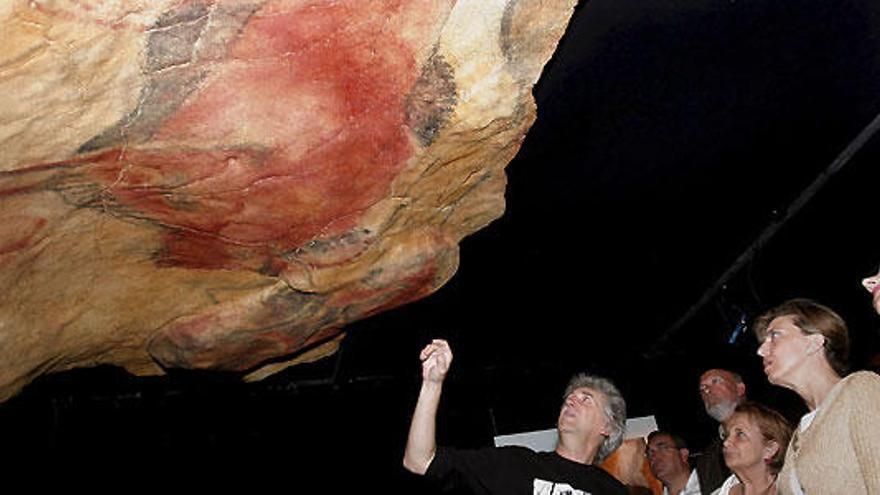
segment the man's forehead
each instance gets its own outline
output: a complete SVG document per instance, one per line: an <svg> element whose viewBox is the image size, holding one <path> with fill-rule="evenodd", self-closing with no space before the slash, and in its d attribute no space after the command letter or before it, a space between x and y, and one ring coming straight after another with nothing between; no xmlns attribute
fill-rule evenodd
<svg viewBox="0 0 880 495"><path fill-rule="evenodd" d="M581 386L575 388L571 390L570 394L585 394L589 395L595 399L604 403L606 399L605 395L601 391L591 387L587 386Z"/></svg>
<svg viewBox="0 0 880 495"><path fill-rule="evenodd" d="M649 440L648 445L656 445L666 443L664 444L674 445L674 441L670 435L665 433L655 435Z"/></svg>
<svg viewBox="0 0 880 495"><path fill-rule="evenodd" d="M700 379L701 383L707 382L717 377L723 380L733 382L734 380L732 372L726 370L718 369L711 369L703 373Z"/></svg>
<svg viewBox="0 0 880 495"><path fill-rule="evenodd" d="M585 392L594 393L595 391L592 387L586 386L580 386L573 389L573 391L578 392Z"/></svg>
<svg viewBox="0 0 880 495"><path fill-rule="evenodd" d="M593 396L594 397L604 397L604 394L600 391L591 387L587 386L581 386L573 389L571 393L585 393Z"/></svg>

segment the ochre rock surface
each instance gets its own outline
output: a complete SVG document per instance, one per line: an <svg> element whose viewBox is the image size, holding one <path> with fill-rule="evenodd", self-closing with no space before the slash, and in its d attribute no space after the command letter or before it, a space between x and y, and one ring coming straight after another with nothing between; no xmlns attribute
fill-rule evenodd
<svg viewBox="0 0 880 495"><path fill-rule="evenodd" d="M458 241L504 213L505 166L517 151L535 113L531 89L563 33L576 2L570 0L4 0L0 6L0 283L0 400L7 399L38 374L111 362L137 374L158 374L171 367L245 371L253 379L333 351L346 324L428 295L448 280L458 267Z"/></svg>

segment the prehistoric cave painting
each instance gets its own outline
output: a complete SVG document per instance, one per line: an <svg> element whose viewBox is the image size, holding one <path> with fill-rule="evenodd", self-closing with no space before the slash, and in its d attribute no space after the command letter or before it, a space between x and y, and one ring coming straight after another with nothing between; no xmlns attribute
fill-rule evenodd
<svg viewBox="0 0 880 495"><path fill-rule="evenodd" d="M181 318L171 323L150 341L147 351L165 367L205 368L245 371L278 356L283 356L326 342L340 332L342 327L355 320L399 306L426 296L449 275L444 267L457 264L455 246L441 240L434 240L423 254L392 270L375 269L370 275L350 285L346 290L327 295L301 292L281 283L250 297L259 304L242 304L241 300L218 305L200 314Z"/></svg>
<svg viewBox="0 0 880 495"><path fill-rule="evenodd" d="M148 87L140 107L115 128L85 145L82 150L102 148L111 143L150 141L150 148L113 149L94 156L81 169L81 181L99 183L94 195L79 199L81 204L154 221L169 229L164 247L155 254L158 264L206 268L253 268L257 266L272 273L281 267L269 258L298 247L314 238L341 235L356 225L359 213L386 195L390 183L413 153L406 127L403 98L417 77L412 53L393 35L382 31L381 16L365 16L359 9L396 8L394 2L316 3L293 11L273 11L271 3L253 14L226 17L245 22L228 54L229 60L212 62L210 73L192 62L193 51L177 53L163 47L191 46L205 29L210 12L206 4L196 3L163 17L150 35L148 67L159 74ZM421 137L434 132L450 112L450 68L438 57L425 70L439 103L422 111L417 134ZM364 16L368 21L353 26L348 20Z"/></svg>
<svg viewBox="0 0 880 495"><path fill-rule="evenodd" d="M196 48L202 37L208 23L210 10L208 4L204 2L193 2L164 13L148 31L146 58L146 72L151 73L177 65L182 65L192 62L194 57Z"/></svg>
<svg viewBox="0 0 880 495"><path fill-rule="evenodd" d="M387 195L390 184L414 151L407 124L415 125L414 135L427 145L452 112L455 94L451 68L438 56L425 63L420 75L409 47L383 28L388 17L364 15L356 10L388 6L387 16L399 7L396 2L374 2L370 5L311 4L298 11L273 10L270 2L261 10L239 8L225 25L224 45L204 42L219 9L194 1L165 14L148 30L146 74L149 80L136 109L116 125L82 146L78 158L36 168L59 171L40 186L60 193L69 203L124 219L159 225L163 242L152 258L157 267L252 270L280 277L291 264L320 268L360 254L373 243L375 232L357 227L360 213ZM447 276L450 254L438 255L433 245L426 250L435 255L415 258L387 273L381 267L340 295L328 296L299 292L282 283L269 295L226 303L171 323L152 339L147 350L161 365L241 370L332 338L346 322L428 295ZM455 249L446 241L432 242L447 251ZM214 47L200 51L199 44Z"/></svg>
<svg viewBox="0 0 880 495"><path fill-rule="evenodd" d="M437 133L448 120L457 102L456 88L453 69L441 55L435 53L426 63L422 69L421 74L408 95L406 101L406 111L407 121L410 127L419 139L421 144L426 147L432 144Z"/></svg>
<svg viewBox="0 0 880 495"><path fill-rule="evenodd" d="M81 154L105 148L148 142L169 116L176 112L192 93L197 90L212 69L209 64L221 61L250 18L263 2L213 3L195 1L180 5L165 12L147 31L147 45L144 75L147 81L142 90L137 107L120 121L78 148Z"/></svg>
<svg viewBox="0 0 880 495"><path fill-rule="evenodd" d="M46 226L47 222L45 218L19 214L13 214L4 217L0 217L0 267L2 267L2 259L3 255L21 250L33 244L35 236Z"/></svg>
<svg viewBox="0 0 880 495"><path fill-rule="evenodd" d="M8 47L0 59L0 277L0 340L15 344L0 347L0 402L41 373L106 363L118 364L137 374L161 374L164 366L248 371L255 378L331 352L348 323L429 295L456 273L459 240L497 218L504 209L504 167L514 155L535 115L529 82L541 68L533 50L549 56L576 0L564 0L551 14L544 6L555 2L488 0L15 0L0 16ZM551 35L528 28L529 15L548 15Z"/></svg>

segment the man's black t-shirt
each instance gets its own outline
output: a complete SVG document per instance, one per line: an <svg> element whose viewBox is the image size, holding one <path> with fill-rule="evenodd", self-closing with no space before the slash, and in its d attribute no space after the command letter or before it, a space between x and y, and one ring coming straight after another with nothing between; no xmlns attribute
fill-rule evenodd
<svg viewBox="0 0 880 495"><path fill-rule="evenodd" d="M472 450L462 450L447 448L438 448L434 459L426 472L426 476L441 483L443 487L468 486L475 494L484 495L506 494L517 495L623 495L628 492L621 483L599 467L581 464L564 458L553 452L536 452L523 447L503 447Z"/></svg>

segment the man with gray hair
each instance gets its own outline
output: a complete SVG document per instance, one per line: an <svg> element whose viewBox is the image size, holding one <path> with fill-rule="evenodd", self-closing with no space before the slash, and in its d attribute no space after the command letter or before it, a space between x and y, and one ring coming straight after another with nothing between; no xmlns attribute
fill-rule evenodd
<svg viewBox="0 0 880 495"><path fill-rule="evenodd" d="M412 420L403 461L404 467L413 473L424 475L447 486L465 485L480 494L571 495L627 494L627 490L619 481L595 465L613 452L622 443L626 418L625 402L616 387L608 380L583 374L575 375L567 387L558 419L558 442L554 452L536 452L523 447L508 447L465 450L437 447L435 438L437 410L443 382L453 358L448 343L442 340L434 340L421 351L422 369L422 385Z"/></svg>

